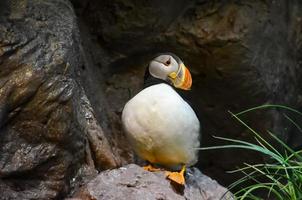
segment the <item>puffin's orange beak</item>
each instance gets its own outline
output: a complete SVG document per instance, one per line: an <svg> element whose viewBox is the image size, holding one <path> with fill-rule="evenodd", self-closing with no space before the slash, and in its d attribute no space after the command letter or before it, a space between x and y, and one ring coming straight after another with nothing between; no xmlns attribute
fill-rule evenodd
<svg viewBox="0 0 302 200"><path fill-rule="evenodd" d="M191 74L185 65L181 63L179 68L177 72L173 72L169 74L169 77L175 87L178 88L185 90L190 90L191 88L192 83L192 79Z"/></svg>
<svg viewBox="0 0 302 200"><path fill-rule="evenodd" d="M189 72L188 68L184 67L185 68L185 72L184 79L181 86L179 88L186 90L190 90L192 85L192 79L190 71Z"/></svg>

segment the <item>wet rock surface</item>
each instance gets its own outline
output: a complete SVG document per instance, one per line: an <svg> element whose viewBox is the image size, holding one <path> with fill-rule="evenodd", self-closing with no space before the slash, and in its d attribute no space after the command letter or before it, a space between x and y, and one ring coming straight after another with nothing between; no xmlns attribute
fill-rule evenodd
<svg viewBox="0 0 302 200"><path fill-rule="evenodd" d="M77 78L76 69L80 66L79 35L76 19L72 6L69 2L64 0L50 1L5 1L0 1L0 149L0 199L61 199L70 192L72 179L76 176L78 170L85 166L92 168L108 169L117 166L114 156L101 128L95 118L89 102Z"/></svg>
<svg viewBox="0 0 302 200"><path fill-rule="evenodd" d="M221 186L215 181L204 175L196 168L189 169L186 173L186 184L184 188L178 188L172 185L169 180L165 179L164 172L149 172L136 165L132 164L121 168L102 172L95 178L86 185L81 188L74 196L75 199L79 199L86 200L90 199L101 200L113 200L124 199L139 200L141 199L156 200L160 199L165 200L180 200L185 199L190 200L194 200L198 199L203 200L217 200L222 199L229 200L233 199L231 195L225 188Z"/></svg>

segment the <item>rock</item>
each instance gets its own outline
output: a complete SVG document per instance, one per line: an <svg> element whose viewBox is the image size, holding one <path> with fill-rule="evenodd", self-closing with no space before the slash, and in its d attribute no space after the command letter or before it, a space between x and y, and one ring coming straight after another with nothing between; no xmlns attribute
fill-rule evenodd
<svg viewBox="0 0 302 200"><path fill-rule="evenodd" d="M251 107L266 104L282 104L297 108L302 108L301 91L299 84L301 84L301 32L302 4L298 1L272 1L268 2L251 0L242 2L166 0L141 1L129 0L94 0L86 1L72 0L76 8L80 23L81 33L86 54L92 58L82 71L84 81L94 79L93 84L84 84L85 90L95 109L107 105L101 114L96 110L97 118L108 122L105 131L115 138L122 138L119 142L125 141L119 118L122 109L125 103L142 88L142 79L145 67L154 53L170 51L179 55L190 68L193 78L193 85L192 90L184 95L196 111L202 123L202 146L209 146L221 144L211 137L213 135L252 141L252 137L248 130L243 127L231 117L227 111L238 112ZM224 173L246 161L246 156L251 161L257 162L263 160L258 155L237 151L213 151L201 152L199 165L203 171L226 185L232 182L237 177ZM302 137L284 117L282 111L273 109L269 111L260 111L244 116L244 120L255 129L260 132L271 130L293 146L302 143ZM115 144L116 148L123 153L124 160L130 162L134 160L131 156L124 152L129 152L126 144ZM101 86L104 90L96 89L95 85ZM87 73L98 71L101 73Z"/></svg>
<svg viewBox="0 0 302 200"><path fill-rule="evenodd" d="M82 63L80 52L79 33L76 20L72 6L67 0L46 1L24 0L2 0L0 4L0 188L1 194L0 199L59 199L67 195L76 184L72 181L78 179L77 174L83 167L105 169L116 167L118 162L99 124L96 120L91 106L78 79L77 72Z"/></svg>
<svg viewBox="0 0 302 200"><path fill-rule="evenodd" d="M189 200L194 200L198 199L203 200L215 200L226 199L230 200L233 199L231 194L227 192L227 189L221 186L215 181L204 175L196 168L189 169L186 176L186 184L184 189L178 189L170 183L170 181L166 179L163 172L149 172L134 164L132 164L119 168L120 169L109 170L102 172L95 178L86 185L81 188L74 196L75 199L90 200L90 199L101 200L113 200L124 199L139 200L143 199L148 200L180 200L184 199Z"/></svg>

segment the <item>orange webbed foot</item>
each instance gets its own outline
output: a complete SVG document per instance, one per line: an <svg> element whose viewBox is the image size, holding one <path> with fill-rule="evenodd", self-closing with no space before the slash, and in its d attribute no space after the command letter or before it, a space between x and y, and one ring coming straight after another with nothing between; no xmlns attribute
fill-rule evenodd
<svg viewBox="0 0 302 200"><path fill-rule="evenodd" d="M187 167L183 166L180 172L176 172L166 171L166 173L165 174L168 179L174 182L179 184L180 185L184 185L185 183L184 173L186 168Z"/></svg>
<svg viewBox="0 0 302 200"><path fill-rule="evenodd" d="M146 165L148 166L144 166L143 169L147 171L153 172L162 171L162 169L154 167L151 165Z"/></svg>

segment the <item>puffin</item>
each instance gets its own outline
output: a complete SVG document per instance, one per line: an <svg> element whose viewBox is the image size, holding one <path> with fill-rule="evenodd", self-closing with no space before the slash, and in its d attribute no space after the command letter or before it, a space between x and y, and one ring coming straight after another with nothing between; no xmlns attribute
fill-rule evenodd
<svg viewBox="0 0 302 200"><path fill-rule="evenodd" d="M144 169L152 172L164 169L166 177L172 181L181 185L185 184L184 174L187 167L194 165L198 159L198 149L200 145L200 123L194 111L190 106L178 93L179 90L190 90L192 83L192 78L190 72L181 59L173 53L164 53L156 55L149 63L146 69L144 80L144 88L126 103L122 112L122 123L128 139L136 154L141 158L149 163Z"/></svg>

